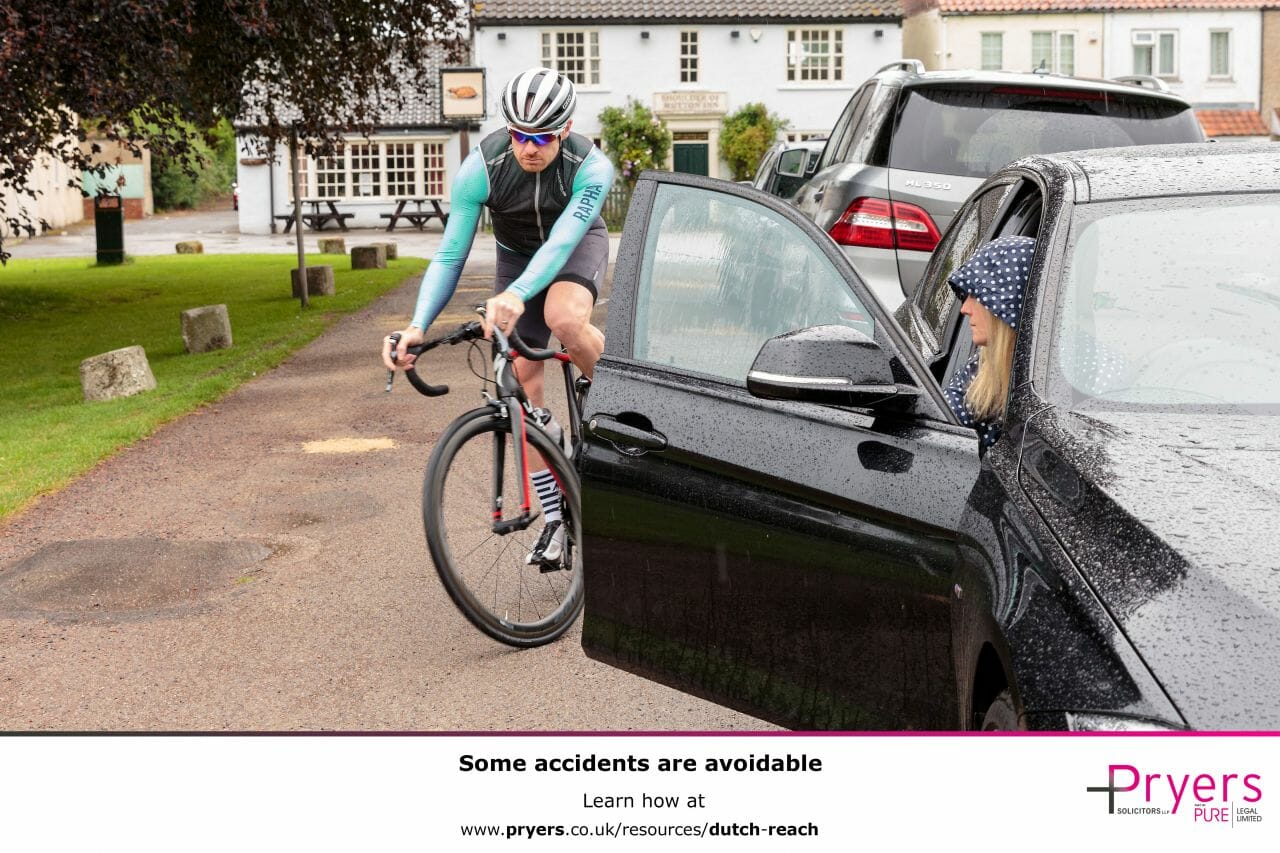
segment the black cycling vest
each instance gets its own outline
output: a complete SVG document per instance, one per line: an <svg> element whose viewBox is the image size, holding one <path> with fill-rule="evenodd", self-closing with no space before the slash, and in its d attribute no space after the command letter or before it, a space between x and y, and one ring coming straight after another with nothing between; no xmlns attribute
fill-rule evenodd
<svg viewBox="0 0 1280 853"><path fill-rule="evenodd" d="M570 200L575 176L587 156L594 146L590 139L572 132L560 142L560 153L543 171L535 173L526 172L517 161L508 130L504 128L487 135L479 145L484 160L489 182L489 194L486 204L491 211L495 237L500 244L522 254L533 255L544 243L551 228Z"/></svg>

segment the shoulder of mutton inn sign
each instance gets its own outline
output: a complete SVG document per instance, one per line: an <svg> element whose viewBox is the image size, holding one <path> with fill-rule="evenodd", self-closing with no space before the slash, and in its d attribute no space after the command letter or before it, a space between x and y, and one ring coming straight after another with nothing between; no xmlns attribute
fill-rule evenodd
<svg viewBox="0 0 1280 853"><path fill-rule="evenodd" d="M670 92L656 92L653 96L654 112L660 115L723 115L727 113L728 97L727 92L697 91L674 91Z"/></svg>

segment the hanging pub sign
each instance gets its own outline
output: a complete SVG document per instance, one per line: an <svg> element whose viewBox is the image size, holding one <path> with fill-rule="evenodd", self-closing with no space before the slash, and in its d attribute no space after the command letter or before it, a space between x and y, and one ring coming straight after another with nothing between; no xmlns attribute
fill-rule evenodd
<svg viewBox="0 0 1280 853"><path fill-rule="evenodd" d="M480 120L485 118L485 68L462 67L442 69L440 73L440 87L442 95L442 117L446 120Z"/></svg>

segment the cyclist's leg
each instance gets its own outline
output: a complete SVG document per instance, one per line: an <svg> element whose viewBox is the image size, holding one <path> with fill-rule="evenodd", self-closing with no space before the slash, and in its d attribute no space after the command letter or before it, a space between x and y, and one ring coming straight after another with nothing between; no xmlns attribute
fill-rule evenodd
<svg viewBox="0 0 1280 853"><path fill-rule="evenodd" d="M590 323L591 313L603 283L607 269L609 240L607 231L601 223L587 231L549 288L543 312L547 326L568 352L575 366L589 378L593 375L594 366L603 351L604 334Z"/></svg>

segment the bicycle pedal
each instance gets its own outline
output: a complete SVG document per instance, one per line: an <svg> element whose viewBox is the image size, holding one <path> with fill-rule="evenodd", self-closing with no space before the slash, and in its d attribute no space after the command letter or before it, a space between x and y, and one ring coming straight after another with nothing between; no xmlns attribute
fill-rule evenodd
<svg viewBox="0 0 1280 853"><path fill-rule="evenodd" d="M565 568L562 562L558 560L556 561L542 561L538 564L539 572L543 574L564 570Z"/></svg>

